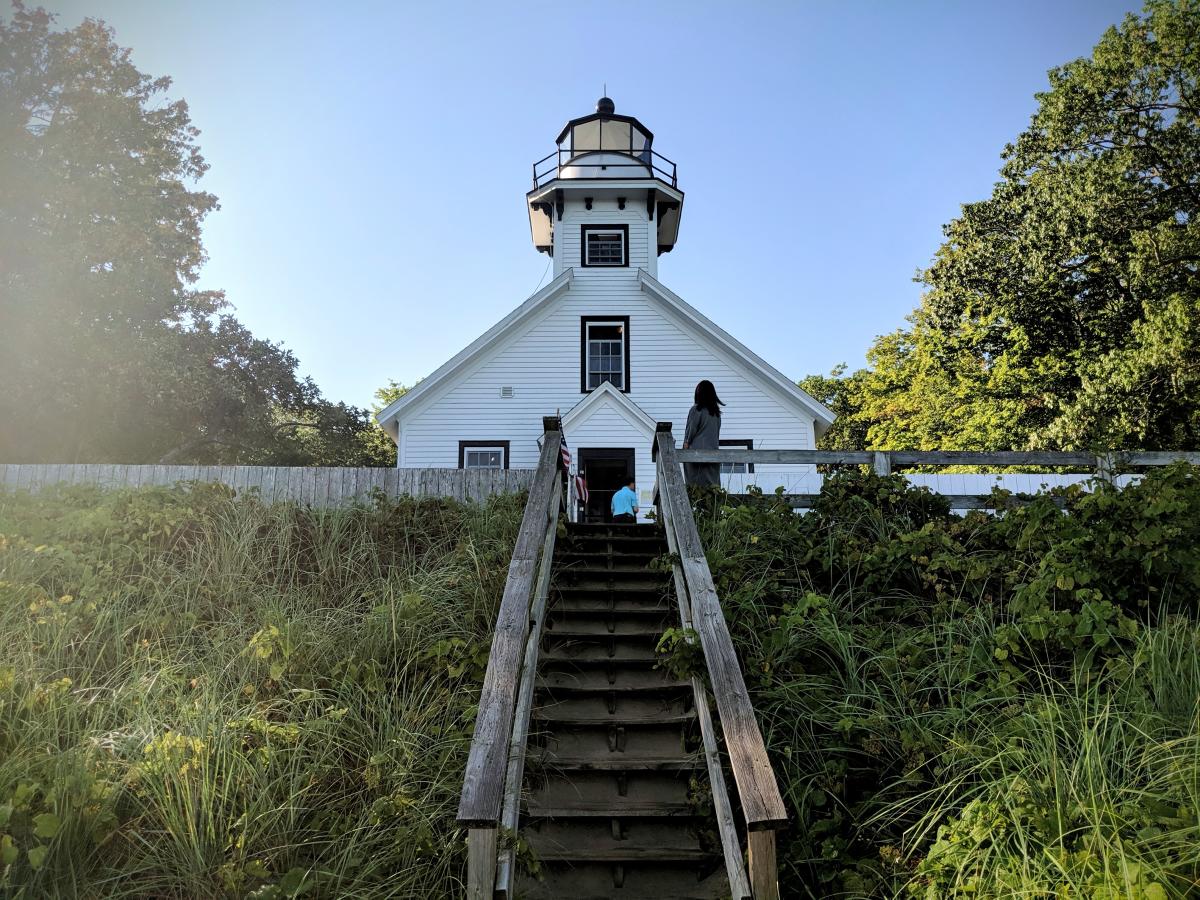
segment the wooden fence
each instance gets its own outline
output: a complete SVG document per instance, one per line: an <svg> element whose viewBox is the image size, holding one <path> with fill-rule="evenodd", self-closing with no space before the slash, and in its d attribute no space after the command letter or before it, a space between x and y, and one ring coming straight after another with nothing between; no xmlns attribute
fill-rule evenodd
<svg viewBox="0 0 1200 900"><path fill-rule="evenodd" d="M373 490L378 489L388 496L441 497L465 501L481 501L490 496L528 490L534 471L525 469L496 470L429 468L416 469L325 467L195 466L135 465L32 465L0 464L0 486L8 490L36 491L55 484L83 484L114 488L165 486L192 481L224 484L241 493L255 488L265 502L292 501L313 506L334 506L364 498Z"/></svg>
<svg viewBox="0 0 1200 900"><path fill-rule="evenodd" d="M853 451L724 449L720 450L677 450L676 457L680 462L768 465L813 466L808 475L791 476L792 486L784 485L784 495L795 508L811 508L822 487L824 476L815 466L868 466L881 476L912 467L976 466L1007 469L1004 475L967 475L904 473L914 486L925 486L947 498L954 509L990 508L994 501L989 490L994 486L1008 490L1035 493L1046 487L1085 482L1095 477L1122 487L1138 477L1135 471L1181 462L1200 467L1200 451L1118 451L1102 453L1043 451ZM1049 474L1023 475L1011 472L1013 468L1043 468L1048 467L1082 470L1084 474L1073 475ZM722 482L737 497L754 476L725 476ZM986 485L987 493L978 490L991 480L995 483ZM739 485L729 483L736 479Z"/></svg>

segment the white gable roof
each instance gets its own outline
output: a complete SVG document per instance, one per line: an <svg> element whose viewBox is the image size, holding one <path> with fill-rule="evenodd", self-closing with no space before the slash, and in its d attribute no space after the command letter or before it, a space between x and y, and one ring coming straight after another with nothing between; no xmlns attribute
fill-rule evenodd
<svg viewBox="0 0 1200 900"><path fill-rule="evenodd" d="M593 390L562 417L563 433L569 435L575 427L581 425L600 409L607 408L613 409L634 427L641 431L648 437L652 437L656 429L656 422L624 393L617 389L609 382L603 382L599 387Z"/></svg>
<svg viewBox="0 0 1200 900"><path fill-rule="evenodd" d="M680 326L693 336L725 355L752 379L816 422L818 434L823 433L835 419L832 412L801 389L797 385L643 270L638 271L640 290L660 304ZM534 316L544 307L571 287L574 269L568 269L447 362L378 414L377 421L395 438L398 433L397 417L407 408L432 393L455 375L466 371L490 349ZM591 409L588 402L610 402L614 396L623 414L649 421L651 433L655 423L626 396L608 386L610 391L593 391L566 415Z"/></svg>

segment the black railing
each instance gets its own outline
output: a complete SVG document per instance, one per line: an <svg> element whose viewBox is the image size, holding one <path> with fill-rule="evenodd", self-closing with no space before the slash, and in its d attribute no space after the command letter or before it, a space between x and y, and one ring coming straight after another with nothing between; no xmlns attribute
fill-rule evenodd
<svg viewBox="0 0 1200 900"><path fill-rule="evenodd" d="M535 190L560 177L563 169L573 166L599 168L603 170L618 170L618 174L626 174L623 170L632 170L628 177L648 177L657 178L677 188L677 168L674 162L651 149L633 152L614 149L600 149L572 151L563 147L533 164L533 184ZM612 162L612 156L628 157L629 162ZM609 158L602 162L588 159L602 154Z"/></svg>

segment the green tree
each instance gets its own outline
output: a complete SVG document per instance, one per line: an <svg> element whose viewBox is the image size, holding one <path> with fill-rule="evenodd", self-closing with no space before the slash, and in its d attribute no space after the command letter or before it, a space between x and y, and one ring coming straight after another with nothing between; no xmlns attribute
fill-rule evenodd
<svg viewBox="0 0 1200 900"><path fill-rule="evenodd" d="M838 364L828 376L818 375L806 376L797 383L800 388L831 410L836 417L834 423L818 441L818 447L822 449L867 449L867 428L856 416L857 408L854 400L857 375L846 376L846 364Z"/></svg>
<svg viewBox="0 0 1200 900"><path fill-rule="evenodd" d="M1091 55L1053 70L1029 127L1004 152L1001 179L989 199L970 204L945 228L946 239L923 278L927 290L907 329L879 338L869 356L870 366L847 385L852 416L874 446L936 448L1064 447L1196 447L1200 442L1200 283L1196 273L1200 258L1200 5L1190 0L1150 0L1142 16L1132 15L1105 33Z"/></svg>
<svg viewBox="0 0 1200 900"><path fill-rule="evenodd" d="M192 186L207 170L185 102L167 98L170 80L140 73L106 26L91 19L68 31L53 31L53 18L41 9L28 10L17 0L9 20L0 24L0 363L0 460L22 461L322 462L364 457L362 433L369 425L364 411L325 401L312 381L297 376L295 356L279 346L254 337L231 315L223 294L194 287L205 258L200 226L217 198ZM283 421L317 422L331 430L316 441Z"/></svg>

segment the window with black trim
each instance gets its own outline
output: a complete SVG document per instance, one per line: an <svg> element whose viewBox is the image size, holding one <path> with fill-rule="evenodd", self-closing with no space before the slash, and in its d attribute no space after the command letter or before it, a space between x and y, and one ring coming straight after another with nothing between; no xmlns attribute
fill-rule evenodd
<svg viewBox="0 0 1200 900"><path fill-rule="evenodd" d="M509 441L459 441L459 469L469 469L501 470L509 468Z"/></svg>
<svg viewBox="0 0 1200 900"><path fill-rule="evenodd" d="M581 225L581 264L585 267L628 267L628 224L618 225Z"/></svg>
<svg viewBox="0 0 1200 900"><path fill-rule="evenodd" d="M734 462L732 463L721 463L721 474L741 474L754 473L754 463ZM721 439L718 444L722 448L732 448L753 449L753 441L749 439Z"/></svg>
<svg viewBox="0 0 1200 900"><path fill-rule="evenodd" d="M630 391L629 352L630 344L629 317L605 317L593 316L581 318L581 391L585 393L594 390L607 381L623 392Z"/></svg>

